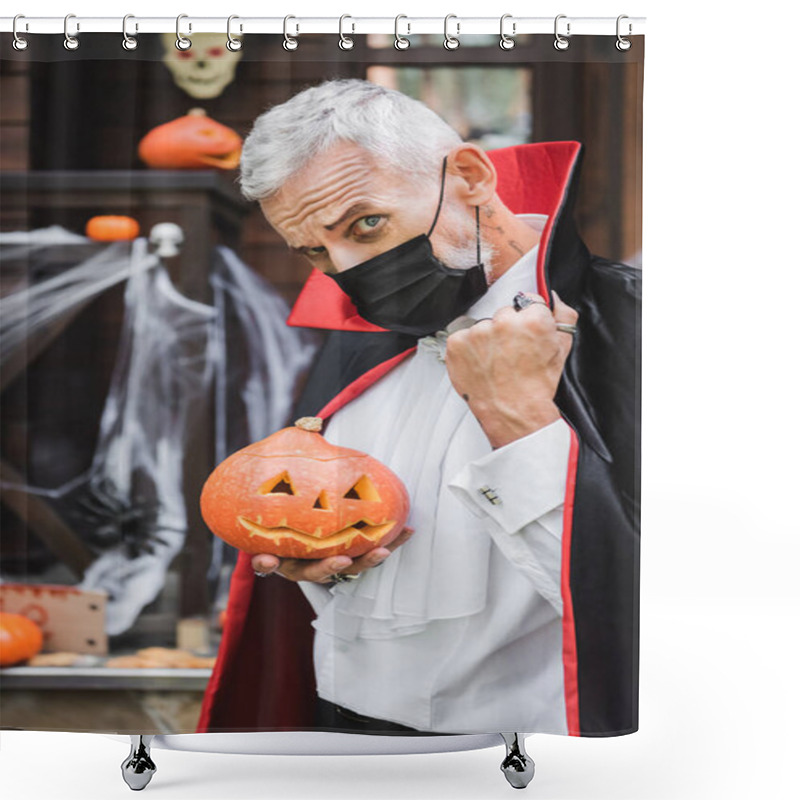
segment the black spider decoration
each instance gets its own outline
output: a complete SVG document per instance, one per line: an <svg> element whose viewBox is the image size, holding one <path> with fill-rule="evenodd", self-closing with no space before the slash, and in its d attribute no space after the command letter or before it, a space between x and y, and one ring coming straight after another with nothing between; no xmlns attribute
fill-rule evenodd
<svg viewBox="0 0 800 800"><path fill-rule="evenodd" d="M124 545L127 558L135 559L144 552L152 553L156 542L167 544L156 534L158 514L161 506L153 481L141 471L133 475L131 497L127 498L107 476L84 485L81 492L76 498L72 516L86 531L92 544L104 549L120 544Z"/></svg>

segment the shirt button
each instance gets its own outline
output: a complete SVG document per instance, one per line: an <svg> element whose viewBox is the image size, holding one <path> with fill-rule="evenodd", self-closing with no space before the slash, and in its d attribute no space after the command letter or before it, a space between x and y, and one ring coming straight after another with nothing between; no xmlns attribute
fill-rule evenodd
<svg viewBox="0 0 800 800"><path fill-rule="evenodd" d="M479 488L479 490L489 502L495 505L501 504L501 499L496 491L488 486L483 486Z"/></svg>

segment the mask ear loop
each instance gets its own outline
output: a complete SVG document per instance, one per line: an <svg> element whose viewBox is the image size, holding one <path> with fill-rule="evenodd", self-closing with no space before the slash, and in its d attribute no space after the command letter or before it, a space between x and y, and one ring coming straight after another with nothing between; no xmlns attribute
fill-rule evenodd
<svg viewBox="0 0 800 800"><path fill-rule="evenodd" d="M435 227L442 206L444 191L444 185L446 169L447 155L443 160L441 184L439 201L433 222L427 234L428 238ZM475 205L476 224L477 264L481 264L480 247L480 233L479 210L479 206Z"/></svg>
<svg viewBox="0 0 800 800"><path fill-rule="evenodd" d="M475 206L476 224L476 231L477 253L477 264L481 265L480 244L480 234L479 211L479 207L478 205Z"/></svg>
<svg viewBox="0 0 800 800"><path fill-rule="evenodd" d="M439 201L433 222L427 234L428 238L430 236L436 224L442 206L444 190L444 185L445 175L447 156L445 156L443 160L441 184Z"/></svg>

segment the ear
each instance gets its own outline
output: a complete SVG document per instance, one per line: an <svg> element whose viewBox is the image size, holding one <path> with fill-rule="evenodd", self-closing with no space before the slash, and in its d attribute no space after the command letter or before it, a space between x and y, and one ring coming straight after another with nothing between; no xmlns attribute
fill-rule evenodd
<svg viewBox="0 0 800 800"><path fill-rule="evenodd" d="M451 184L459 197L464 200L467 204L476 206L484 205L490 201L495 193L498 179L495 167L483 149L475 144L466 142L455 146L449 152L447 156L447 179L455 178Z"/></svg>

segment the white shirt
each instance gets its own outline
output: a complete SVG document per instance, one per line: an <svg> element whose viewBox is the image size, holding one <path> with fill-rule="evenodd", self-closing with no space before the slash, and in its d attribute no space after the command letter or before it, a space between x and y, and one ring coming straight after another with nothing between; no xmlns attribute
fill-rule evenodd
<svg viewBox="0 0 800 800"><path fill-rule="evenodd" d="M379 566L364 571L356 581L334 584L298 583L315 610L314 662L319 696L364 715L385 719L424 731L470 733L501 731L567 733L562 654L561 540L570 433L563 419L494 451L468 405L453 389L443 360L444 340L441 336L421 338L416 351L330 418L324 436L332 443L361 450L383 462L401 478L409 492L411 511L407 524L416 531ZM474 319L490 317L519 291L536 291L536 246L509 268L466 313ZM529 213L518 217L541 232L547 217ZM501 500L493 504L480 488L489 486Z"/></svg>

